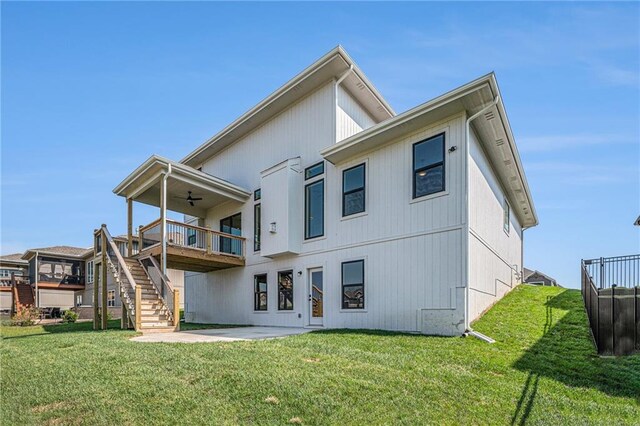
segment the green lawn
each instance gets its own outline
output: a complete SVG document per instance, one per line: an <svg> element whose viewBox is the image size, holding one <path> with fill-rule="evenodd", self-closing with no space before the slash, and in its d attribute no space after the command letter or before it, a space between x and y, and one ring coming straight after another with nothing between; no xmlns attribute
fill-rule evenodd
<svg viewBox="0 0 640 426"><path fill-rule="evenodd" d="M591 343L579 293L560 289L520 286L473 326L498 341L493 346L472 338L444 338L363 331L324 331L269 341L201 344L141 344L127 340L135 333L116 329L100 332L90 331L90 324L1 329L1 375L0 424L228 424L244 423L287 424L293 419L306 424L418 424L640 424L640 356L615 359L597 357Z"/></svg>

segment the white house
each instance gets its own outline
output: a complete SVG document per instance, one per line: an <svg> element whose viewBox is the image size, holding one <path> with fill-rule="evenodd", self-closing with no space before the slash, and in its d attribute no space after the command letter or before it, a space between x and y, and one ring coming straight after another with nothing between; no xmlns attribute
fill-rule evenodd
<svg viewBox="0 0 640 426"><path fill-rule="evenodd" d="M185 269L185 317L190 322L309 327L382 329L457 336L522 279L523 230L539 223L494 73L488 74L401 114L396 114L341 46L333 49L179 162L152 156L113 190L129 202L130 224L133 200L160 207L160 220L140 229L143 250L159 258L163 268ZM167 220L166 209L185 213L188 225Z"/></svg>

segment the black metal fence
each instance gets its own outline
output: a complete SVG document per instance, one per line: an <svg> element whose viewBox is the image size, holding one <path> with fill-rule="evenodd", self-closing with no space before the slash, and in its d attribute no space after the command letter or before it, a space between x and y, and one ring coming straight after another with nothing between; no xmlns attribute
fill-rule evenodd
<svg viewBox="0 0 640 426"><path fill-rule="evenodd" d="M582 260L581 271L582 293L594 340L600 355L625 355L640 352L640 255Z"/></svg>

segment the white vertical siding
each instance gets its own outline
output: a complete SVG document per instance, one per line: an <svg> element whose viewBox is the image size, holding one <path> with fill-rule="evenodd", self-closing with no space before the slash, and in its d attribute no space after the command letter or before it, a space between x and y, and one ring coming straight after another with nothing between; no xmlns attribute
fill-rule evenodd
<svg viewBox="0 0 640 426"><path fill-rule="evenodd" d="M325 173L325 236L303 243L301 254L268 259L252 251L253 219L253 200L244 204L229 202L209 210L205 224L218 230L220 218L242 212L242 233L247 239L247 266L205 274L186 273L186 312L189 321L291 326L306 326L309 320L307 269L320 266L324 268L324 326L329 327L372 328L446 334L458 334L463 317L462 293L458 289L464 285L464 241L462 227L464 211L464 138L464 113L436 123L426 124L424 129L390 143L338 167L327 163ZM223 156L228 165L216 157L205 165L206 171L256 189L258 173L288 157L301 155L303 168L320 160L318 150L331 144L331 134L308 136L306 127L299 125L284 136L270 139L274 135L267 132L262 140L241 141L230 147L236 154ZM412 200L412 151L414 142L445 132L446 192L422 199ZM363 162L367 163L366 212L349 218L341 218L342 170ZM341 262L365 258L365 311L341 310ZM294 312L277 311L277 271L294 269ZM253 275L262 273L268 274L269 311L253 312ZM332 110L331 98L323 89L305 102L316 103ZM305 141L308 137L312 142L289 147L289 140ZM263 127L287 129L289 125L270 123ZM294 113L286 113L275 120L290 120ZM299 117L325 116L316 112ZM458 150L448 153L450 146L458 146ZM262 204L269 202L263 195ZM300 104L292 108L307 108ZM269 146L268 154L262 147Z"/></svg>
<svg viewBox="0 0 640 426"><path fill-rule="evenodd" d="M337 93L336 124L336 143L376 124L376 122L369 114L364 107L361 106L342 86L338 86Z"/></svg>
<svg viewBox="0 0 640 426"><path fill-rule="evenodd" d="M471 321L475 319L517 284L515 271L522 271L522 228L516 216L511 212L510 225L508 234L503 231L503 212L504 192L475 134L472 130L470 137L470 237L470 305L469 312Z"/></svg>

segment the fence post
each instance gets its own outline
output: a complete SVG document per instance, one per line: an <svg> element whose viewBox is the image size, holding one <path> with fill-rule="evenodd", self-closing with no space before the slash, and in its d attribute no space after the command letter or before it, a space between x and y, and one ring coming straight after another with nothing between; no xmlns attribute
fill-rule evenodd
<svg viewBox="0 0 640 426"><path fill-rule="evenodd" d="M616 348L615 329L615 296L614 298L615 290L615 285L611 285L611 327L612 343L612 347L613 353L615 356L616 352Z"/></svg>

